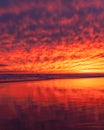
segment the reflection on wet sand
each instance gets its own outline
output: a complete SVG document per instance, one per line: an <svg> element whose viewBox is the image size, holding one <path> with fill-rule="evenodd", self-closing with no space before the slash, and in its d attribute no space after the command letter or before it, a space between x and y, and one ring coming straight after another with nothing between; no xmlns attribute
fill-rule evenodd
<svg viewBox="0 0 104 130"><path fill-rule="evenodd" d="M104 78L95 78L90 79L86 78L88 79L66 79L42 81L30 82L6 83L0 84L0 130L35 130L33 129L40 130L52 130L58 129L62 130L71 129L79 130L77 129L84 130L103 130L104 128Z"/></svg>

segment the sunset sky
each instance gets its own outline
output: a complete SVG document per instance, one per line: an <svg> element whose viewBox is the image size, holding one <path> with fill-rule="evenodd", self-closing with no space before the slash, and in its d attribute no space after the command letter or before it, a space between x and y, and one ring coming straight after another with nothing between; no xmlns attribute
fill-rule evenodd
<svg viewBox="0 0 104 130"><path fill-rule="evenodd" d="M104 73L104 0L0 0L0 72L16 72L51 73L84 73L88 72L93 73Z"/></svg>

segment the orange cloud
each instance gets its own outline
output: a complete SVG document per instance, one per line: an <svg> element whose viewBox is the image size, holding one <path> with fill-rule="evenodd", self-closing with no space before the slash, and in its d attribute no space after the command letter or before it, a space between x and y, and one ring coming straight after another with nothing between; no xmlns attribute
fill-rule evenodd
<svg viewBox="0 0 104 130"><path fill-rule="evenodd" d="M63 73L67 72L71 73L76 72L103 72L104 68L104 57L103 53L104 47L104 43L96 43L90 44L92 43L80 44L81 43L71 44L67 45L63 43L64 44L59 45L55 44L51 46L49 45L44 44L39 46L35 46L30 49L29 52L25 52L27 51L22 49L16 50L14 50L9 53L6 53L5 56L2 52L1 55L2 55L1 59L1 63L5 63L9 65L7 66L5 66L5 70L8 71L13 71L11 70L18 71L27 71L39 73L52 73ZM1 72L4 67L2 68L0 68Z"/></svg>
<svg viewBox="0 0 104 130"><path fill-rule="evenodd" d="M29 0L23 1L24 0L17 2L14 0L11 2L8 0L8 2L1 3L0 10L0 64L6 64L6 66L1 66L0 71L20 71L42 73L58 73L91 72L104 72L104 60L103 56L104 44L104 28L103 23L104 19L103 2L102 0L95 2L94 0L90 1L86 1L82 0L77 3L77 0L70 1L62 0L55 0L54 2L47 0L43 2L36 1L38 0L32 1L34 0L28 1Z"/></svg>

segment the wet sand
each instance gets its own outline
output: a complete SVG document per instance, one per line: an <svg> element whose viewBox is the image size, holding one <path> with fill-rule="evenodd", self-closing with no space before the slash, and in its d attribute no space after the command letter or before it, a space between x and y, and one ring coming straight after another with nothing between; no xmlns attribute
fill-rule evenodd
<svg viewBox="0 0 104 130"><path fill-rule="evenodd" d="M30 81L26 82L1 83L0 86L0 130L55 130L104 130L104 78L82 78L77 79L63 79L45 80L33 82Z"/></svg>

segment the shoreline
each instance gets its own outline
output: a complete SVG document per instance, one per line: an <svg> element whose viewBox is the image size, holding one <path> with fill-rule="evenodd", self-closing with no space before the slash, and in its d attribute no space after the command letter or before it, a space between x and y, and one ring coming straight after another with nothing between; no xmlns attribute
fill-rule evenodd
<svg viewBox="0 0 104 130"><path fill-rule="evenodd" d="M34 81L32 82L36 81L49 80L62 79L79 79L92 78L104 78L104 76L89 76L91 77L85 76L87 77L61 77L53 78L55 77L51 78L53 77L49 78L50 77L45 78L41 78L29 79L9 79L5 80L4 78L4 80L0 80L0 83L5 83L18 82L25 82Z"/></svg>

